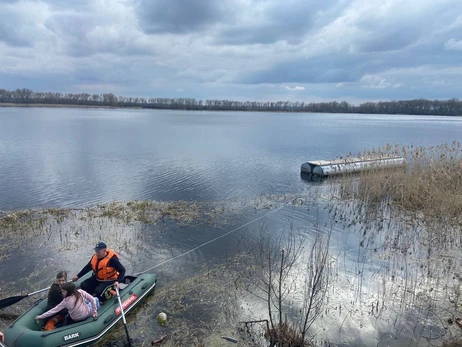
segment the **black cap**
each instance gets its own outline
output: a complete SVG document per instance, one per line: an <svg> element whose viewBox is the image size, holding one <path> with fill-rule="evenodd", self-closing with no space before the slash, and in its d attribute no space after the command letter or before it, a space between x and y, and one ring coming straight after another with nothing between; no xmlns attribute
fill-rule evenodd
<svg viewBox="0 0 462 347"><path fill-rule="evenodd" d="M95 252L97 250L106 249L107 247L107 245L103 242L98 242L94 248Z"/></svg>

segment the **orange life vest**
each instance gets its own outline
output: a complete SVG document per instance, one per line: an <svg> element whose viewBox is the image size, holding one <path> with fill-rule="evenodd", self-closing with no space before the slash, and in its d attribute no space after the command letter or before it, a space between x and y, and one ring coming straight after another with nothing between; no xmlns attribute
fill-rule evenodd
<svg viewBox="0 0 462 347"><path fill-rule="evenodd" d="M91 264L93 271L95 274L97 279L102 281L113 280L117 280L119 273L115 268L108 266L110 259L114 256L119 258L118 254L112 250L106 249L107 253L105 257L99 260L95 254L91 259Z"/></svg>
<svg viewBox="0 0 462 347"><path fill-rule="evenodd" d="M60 322L64 321L65 317L61 315L56 315L52 317L51 317L44 326L43 329L44 331L48 331L53 330L56 328L56 324Z"/></svg>

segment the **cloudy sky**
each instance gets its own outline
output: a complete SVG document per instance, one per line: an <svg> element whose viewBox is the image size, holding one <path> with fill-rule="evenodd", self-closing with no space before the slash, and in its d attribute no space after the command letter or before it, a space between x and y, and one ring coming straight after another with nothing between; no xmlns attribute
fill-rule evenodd
<svg viewBox="0 0 462 347"><path fill-rule="evenodd" d="M151 97L190 97L201 99L262 100L271 101L281 100L313 102L333 100L355 103L370 100L389 100L423 98L434 99L462 98L462 0L27 0L0 0L0 89L30 88L35 91L113 93L117 95Z"/></svg>

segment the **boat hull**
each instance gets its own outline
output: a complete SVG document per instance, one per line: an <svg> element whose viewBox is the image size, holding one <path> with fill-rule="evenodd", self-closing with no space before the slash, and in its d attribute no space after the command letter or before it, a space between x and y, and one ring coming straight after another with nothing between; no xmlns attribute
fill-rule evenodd
<svg viewBox="0 0 462 347"><path fill-rule="evenodd" d="M42 319L38 325L35 321L34 317L44 312L46 307L47 299L38 302L8 327L5 331L5 342L8 347L26 347L33 346L37 347L78 346L88 346L100 339L118 323L122 318L118 301L116 297L106 301L98 311L98 319L96 320L90 317L83 321L72 324L49 331L42 331L43 321ZM136 277L134 276L126 276L127 287L120 291L120 295L124 312L127 313L135 307L144 298L154 290L157 280L155 274L142 274ZM86 276L80 280L85 280Z"/></svg>

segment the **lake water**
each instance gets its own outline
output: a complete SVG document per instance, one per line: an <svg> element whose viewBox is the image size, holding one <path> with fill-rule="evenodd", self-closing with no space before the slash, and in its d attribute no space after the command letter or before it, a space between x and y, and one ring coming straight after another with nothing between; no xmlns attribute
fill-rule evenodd
<svg viewBox="0 0 462 347"><path fill-rule="evenodd" d="M435 117L390 115L313 114L234 112L210 112L42 108L0 108L0 210L46 207L76 207L117 200L185 200L214 201L240 197L250 197L271 193L296 193L306 189L306 182L300 179L300 166L305 160L329 159L391 144L426 146L436 145L442 142L462 141L462 119L453 117Z"/></svg>
<svg viewBox="0 0 462 347"><path fill-rule="evenodd" d="M140 200L171 201L230 202L234 209L224 224L194 223L180 226L167 222L159 226L120 226L90 221L83 227L75 220L55 227L60 230L65 229L75 240L63 241L57 236L41 235L35 240L16 245L0 263L0 286L5 289L22 281L34 288L46 286L58 269L65 268L71 273L77 273L91 253L87 246L94 241L95 235L107 229L118 235L117 242L129 246L120 251L129 272L140 271L186 252L214 238L262 217L258 222L212 244L203 247L157 269L160 288L199 270L204 263L212 262L234 252L245 237L261 228L273 232L288 230L288 224L309 237L319 222L329 220L327 212L319 208L304 205L300 208L285 207L268 216L265 209L254 212L252 201L271 201L271 196L303 197L317 185L300 178L300 165L307 160L331 159L351 153L355 154L390 144L395 145L435 146L443 142L462 141L462 118L393 115L316 114L166 111L147 110L36 108L0 108L0 211L47 207L84 207L113 201ZM330 329L324 329L326 338L344 345L367 346L426 346L425 339L435 327L434 323L425 324L412 318L397 322L390 303L387 312L373 315L367 313L386 277L377 275L378 261L366 259L365 252L358 244L359 232L355 227L346 228L339 223L333 226L332 251L339 264L337 291L330 296L331 306L342 307L335 315L327 314ZM37 277L42 281L32 286L28 279ZM140 249L132 249L134 244L142 245ZM418 265L414 260L409 267Z"/></svg>

